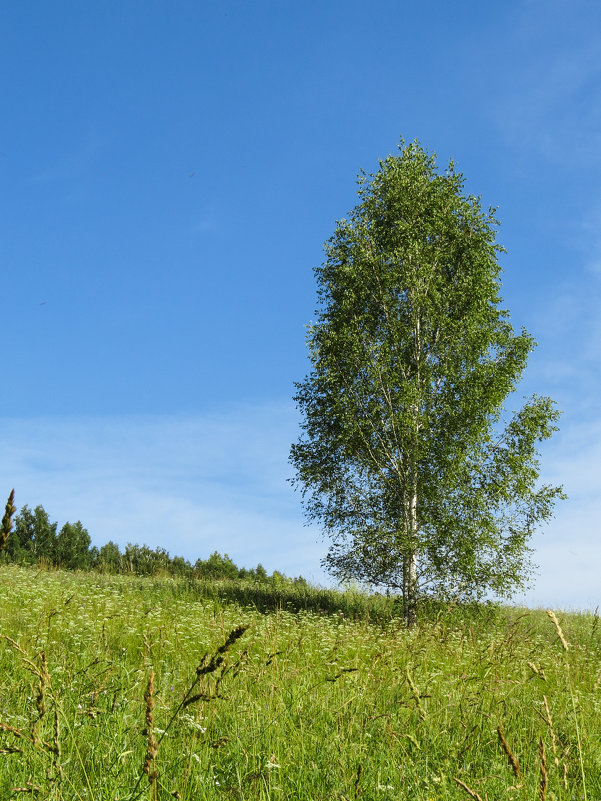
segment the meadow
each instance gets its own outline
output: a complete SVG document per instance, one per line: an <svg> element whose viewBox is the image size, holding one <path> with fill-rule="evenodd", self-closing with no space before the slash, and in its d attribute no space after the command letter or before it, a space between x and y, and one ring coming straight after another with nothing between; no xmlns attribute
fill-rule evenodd
<svg viewBox="0 0 601 801"><path fill-rule="evenodd" d="M205 582L163 577L118 576L6 566L0 566L0 799L23 798L105 801L235 799L338 801L405 799L416 801L524 799L601 800L601 630L598 615L557 613L555 621L545 611L498 607L430 606L415 629L403 629L396 599L282 584L277 590L246 582Z"/></svg>

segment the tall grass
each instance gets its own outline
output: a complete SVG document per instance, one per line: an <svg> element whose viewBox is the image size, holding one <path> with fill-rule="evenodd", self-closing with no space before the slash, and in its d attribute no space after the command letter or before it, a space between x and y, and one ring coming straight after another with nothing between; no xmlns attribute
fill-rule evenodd
<svg viewBox="0 0 601 801"><path fill-rule="evenodd" d="M431 607L416 630L403 629L393 598L284 587L269 597L258 587L31 570L8 565L0 570L0 799L24 797L56 800L133 801L137 799L293 799L330 800L413 799L417 801L519 799L567 800L601 798L601 759L599 689L601 682L601 634L596 616L581 614L556 616L569 651L564 648L553 621L542 611L493 608Z"/></svg>

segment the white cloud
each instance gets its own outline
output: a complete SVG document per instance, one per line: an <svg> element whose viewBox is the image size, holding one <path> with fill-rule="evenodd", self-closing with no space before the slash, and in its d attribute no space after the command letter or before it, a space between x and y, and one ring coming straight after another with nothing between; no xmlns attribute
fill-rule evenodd
<svg viewBox="0 0 601 801"><path fill-rule="evenodd" d="M285 480L293 473L287 462L289 446L298 437L298 418L290 403L234 408L224 412L184 418L167 417L1 420L0 483L5 495L15 486L17 506L42 504L54 521L81 520L98 546L112 539L122 547L129 541L167 549L171 555L180 554L193 561L216 550L229 554L238 565L250 567L261 561L270 572L277 569L289 575L302 575L319 584L329 583L319 564L327 549L316 527L305 527L299 496ZM516 601L559 608L595 607L601 601L598 576L601 568L601 419L587 423L571 422L543 449L543 481L564 485L570 500L558 503L558 516L533 540L535 562L540 565L540 575L531 591Z"/></svg>
<svg viewBox="0 0 601 801"><path fill-rule="evenodd" d="M513 600L518 603L533 607L562 609L566 610L585 609L591 610L601 605L601 593L599 581L599 574L601 567L601 546L598 520L601 512L601 502L574 509L573 504L569 511L561 513L545 533L537 535L532 544L535 548L534 561L538 567L533 585L527 592Z"/></svg>
<svg viewBox="0 0 601 801"><path fill-rule="evenodd" d="M193 561L216 550L230 555L238 565L251 567L261 561L269 571L277 569L291 575L301 574L321 583L325 580L319 564L325 548L316 542L317 534L304 526L299 497L285 480L293 473L287 462L288 450L298 433L296 414L290 404L272 404L186 418L162 417L2 420L3 439L0 448L0 482L7 492L15 486L17 506L42 504L53 521L81 520L98 546L111 539L123 547L128 541L166 549Z"/></svg>
<svg viewBox="0 0 601 801"><path fill-rule="evenodd" d="M534 391L554 396L565 413L561 426L585 419L593 424L601 418L599 402L601 391L601 377L598 369L601 358L601 274L593 270L593 260L598 246L594 243L579 246L571 272L534 309L528 329L532 331L539 345L535 350L525 374L526 383Z"/></svg>
<svg viewBox="0 0 601 801"><path fill-rule="evenodd" d="M574 424L563 430L554 443L545 448L542 477L545 483L562 484L568 496L568 500L557 503L557 517L536 536L531 543L535 550L533 561L539 565L538 576L534 585L520 600L530 605L561 608L594 608L601 603L601 585L599 581L601 566L601 419L596 422Z"/></svg>

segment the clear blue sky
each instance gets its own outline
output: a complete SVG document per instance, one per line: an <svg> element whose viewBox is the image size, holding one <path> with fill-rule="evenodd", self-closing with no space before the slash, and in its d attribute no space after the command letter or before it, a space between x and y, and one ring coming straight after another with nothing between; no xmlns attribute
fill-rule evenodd
<svg viewBox="0 0 601 801"><path fill-rule="evenodd" d="M322 245L356 201L356 174L377 169L378 159L394 151L401 135L437 152L441 168L453 157L470 190L500 210L504 301L517 328L524 324L539 342L521 390L555 397L563 413L561 434L543 449L543 478L564 484L569 496L552 524L533 541L541 573L526 602L576 608L601 603L601 113L601 5L593 0L509 0L505 3L306 0L302 3L162 1L5 3L0 16L2 107L0 134L3 384L0 406L0 487L15 487L17 506L42 504L58 523L80 518L99 547L109 539L159 545L193 560L217 549L243 566L257 564L324 581L318 562L327 549L316 528L305 527L299 498L286 482L288 449L299 433L292 386L308 369L303 330L316 309L313 267L322 261Z"/></svg>

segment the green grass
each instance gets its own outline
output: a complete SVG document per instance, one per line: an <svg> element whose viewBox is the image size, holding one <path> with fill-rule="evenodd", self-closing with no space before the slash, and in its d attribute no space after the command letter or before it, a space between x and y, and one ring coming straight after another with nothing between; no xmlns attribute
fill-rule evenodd
<svg viewBox="0 0 601 801"><path fill-rule="evenodd" d="M3 565L0 570L0 797L109 801L133 799L324 799L409 799L416 801L467 799L601 799L601 627L596 616L557 613L570 649L566 653L553 623L543 611L493 608L432 608L414 631L403 630L393 599L283 585L276 592L240 584L195 584L183 581L40 571ZM541 789L540 740L544 743L548 785ZM500 741L498 726L519 768L519 777ZM219 654L232 630L249 627ZM150 740L159 743L148 759L148 775L142 772ZM154 670L154 688L149 704L148 684Z"/></svg>

